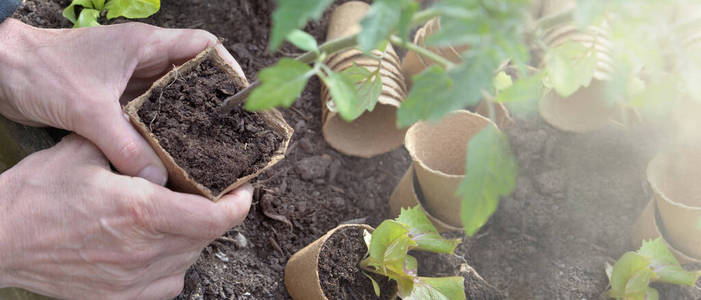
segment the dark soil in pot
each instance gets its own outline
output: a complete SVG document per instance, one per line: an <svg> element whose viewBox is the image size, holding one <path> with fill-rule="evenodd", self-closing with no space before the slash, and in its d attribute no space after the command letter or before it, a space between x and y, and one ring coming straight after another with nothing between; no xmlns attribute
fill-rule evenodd
<svg viewBox="0 0 701 300"><path fill-rule="evenodd" d="M482 231L458 247L455 257L443 255L430 258L418 268L428 276L447 276L456 274L455 266L465 262L471 264L485 280L504 293L508 299L602 299L608 283L603 264L612 261L631 249L628 240L633 223L653 195L647 189L644 170L664 135L660 129L641 128L627 132L618 130L577 135L560 132L538 120L525 122L518 119L516 124L508 130L519 164L518 186L514 195L503 199L495 215ZM313 78L292 109L282 110L284 117L295 130L286 158L252 182L256 188L253 206L245 222L208 246L186 276L185 289L177 299L187 300L212 299L288 299L283 280L284 265L290 256L344 221L358 219L374 227L387 217L389 196L410 164L408 153L401 149L370 159L355 158L342 155L327 146L321 133L319 81ZM200 0L162 1L161 11L143 22L165 27L205 29L220 37L252 82L260 69L273 64L281 57L298 55L300 51L287 44L276 54L266 53L274 1L252 0L208 1ZM24 5L38 7L37 3L61 3L48 11L32 11L24 20L38 26L53 27L49 20L61 20L61 9L69 1L59 0L27 0ZM661 299L701 299L701 289L660 285ZM308 25L305 29L321 41L325 40L328 12L322 20ZM430 266L451 266L436 269Z"/></svg>
<svg viewBox="0 0 701 300"><path fill-rule="evenodd" d="M283 139L281 135L268 127L257 114L246 111L240 106L227 115L218 115L216 110L227 97L234 94L238 91L234 82L216 68L211 59L207 59L195 69L185 74L176 75L176 79L163 88L156 88L138 112L141 119L155 136L161 145L192 178L210 189L216 196L237 179L253 173L268 164Z"/></svg>
<svg viewBox="0 0 701 300"><path fill-rule="evenodd" d="M366 277L358 266L367 252L367 247L363 239L363 229L353 228L343 228L336 232L327 239L319 254L319 276L321 283L321 287L328 299L386 300L390 299L396 287L396 283L380 276L372 275L380 286L381 293L380 297L376 297L371 281Z"/></svg>

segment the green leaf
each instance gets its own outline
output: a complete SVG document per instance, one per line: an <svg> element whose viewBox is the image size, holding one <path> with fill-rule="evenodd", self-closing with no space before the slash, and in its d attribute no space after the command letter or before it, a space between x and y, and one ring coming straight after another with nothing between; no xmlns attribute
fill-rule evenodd
<svg viewBox="0 0 701 300"><path fill-rule="evenodd" d="M576 25L580 28L585 28L593 24L597 21L602 18L606 7L606 2L599 0L577 0L577 8L573 12L573 18Z"/></svg>
<svg viewBox="0 0 701 300"><path fill-rule="evenodd" d="M580 43L571 41L549 50L545 57L545 62L548 75L548 81L553 85L553 89L560 95L564 97L568 97L577 91L581 86L588 86L592 79L598 61L595 49L586 47Z"/></svg>
<svg viewBox="0 0 701 300"><path fill-rule="evenodd" d="M542 82L546 74L547 73L541 71L532 76L518 79L510 86L497 94L495 101L505 103L513 114L520 116L525 116L535 112L538 110L538 102L542 97L545 90L544 86Z"/></svg>
<svg viewBox="0 0 701 300"><path fill-rule="evenodd" d="M379 297L381 293L379 284L376 281L373 277L364 272L363 273L371 282L373 286L374 291L376 295L377 296Z"/></svg>
<svg viewBox="0 0 701 300"><path fill-rule="evenodd" d="M410 245L416 245L409 240L407 234L409 231L400 223L390 220L386 220L379 225L372 234L370 249L370 258L374 259L380 266L382 272L387 273L387 267L396 272L402 272L408 250Z"/></svg>
<svg viewBox="0 0 701 300"><path fill-rule="evenodd" d="M354 83L359 99L359 108L367 109L369 111L373 110L382 92L383 87L380 75L379 67L375 72L371 72L364 67L357 66L355 63L351 67L343 71L344 75L348 76L350 80Z"/></svg>
<svg viewBox="0 0 701 300"><path fill-rule="evenodd" d="M105 2L105 0L92 0L92 1L94 8L100 11L104 8Z"/></svg>
<svg viewBox="0 0 701 300"><path fill-rule="evenodd" d="M693 286L699 277L699 273L685 271L661 238L659 238L652 241L643 241L643 244L638 253L646 257L650 258L650 266L655 273L659 276L659 281L673 284L682 285Z"/></svg>
<svg viewBox="0 0 701 300"><path fill-rule="evenodd" d="M309 66L301 62L287 58L282 58L278 63L271 67L262 70L259 74L259 78L261 85L252 92L245 104L246 109L252 111L258 111L268 109L279 106L289 107L297 98L303 90L308 80L313 74Z"/></svg>
<svg viewBox="0 0 701 300"><path fill-rule="evenodd" d="M361 100L355 88L355 84L346 74L330 71L327 76L321 77L322 80L329 90L330 94L338 112L343 119L349 122L357 118L362 115L366 108L361 105Z"/></svg>
<svg viewBox="0 0 701 300"><path fill-rule="evenodd" d="M388 39L389 35L395 30L400 22L402 9L401 8L403 0L376 0L372 5L369 11L361 22L362 29L358 37L358 42L361 49L366 52L376 49L381 42Z"/></svg>
<svg viewBox="0 0 701 300"><path fill-rule="evenodd" d="M609 291L609 297L632 299L644 299L647 292L647 288L650 281L655 278L655 274L649 267L651 260L649 258L634 252L627 252L615 263L612 272L610 282L611 288Z"/></svg>
<svg viewBox="0 0 701 300"><path fill-rule="evenodd" d="M419 3L412 1L411 0L401 12L399 23L397 26L397 33L400 38L405 41L410 41L410 34L412 22L413 17L420 7Z"/></svg>
<svg viewBox="0 0 701 300"><path fill-rule="evenodd" d="M91 27L100 25L97 21L98 16L99 18L100 11L93 9L83 9L81 12L79 17L77 21L74 25L74 28Z"/></svg>
<svg viewBox="0 0 701 300"><path fill-rule="evenodd" d="M659 300L659 293L656 289L648 287L648 289L646 293L646 297L645 300Z"/></svg>
<svg viewBox="0 0 701 300"><path fill-rule="evenodd" d="M461 239L446 239L442 237L427 217L418 204L416 207L406 209L402 208L399 217L395 220L409 228L409 238L414 241L417 245L416 249L438 253L450 253L452 254L456 247L461 243Z"/></svg>
<svg viewBox="0 0 701 300"><path fill-rule="evenodd" d="M311 19L318 19L326 8L334 1L332 0L306 0L302 1L296 0L279 0L277 8L273 14L273 26L269 43L269 50L273 51L277 50L283 41L293 30L301 28Z"/></svg>
<svg viewBox="0 0 701 300"><path fill-rule="evenodd" d="M472 105L476 105L482 98L482 91L491 90L494 70L498 67L498 59L489 49L482 51L470 51L464 59L465 62L446 72L437 66L432 66L413 78L414 85L407 98L402 104L397 115L399 125L407 126L421 120L436 121L448 113Z"/></svg>
<svg viewBox="0 0 701 300"><path fill-rule="evenodd" d="M493 81L493 84L494 88L498 91L502 91L512 86L513 84L512 78L505 72L504 71L500 71L495 77Z"/></svg>
<svg viewBox="0 0 701 300"><path fill-rule="evenodd" d="M113 19L119 17L123 17L131 19L146 18L158 12L160 8L160 0L111 0L105 4L105 8L108 10L107 17L109 19Z"/></svg>
<svg viewBox="0 0 701 300"><path fill-rule="evenodd" d="M314 37L307 33L299 29L295 29L287 35L287 40L289 41L298 48L307 51L311 51L318 52L318 46L317 42Z"/></svg>
<svg viewBox="0 0 701 300"><path fill-rule="evenodd" d="M71 23L76 24L78 21L78 17L75 10L76 6L80 6L84 9L90 9L95 8L93 2L90 0L73 0L69 6L64 9L62 13L65 18L68 19Z"/></svg>
<svg viewBox="0 0 701 300"><path fill-rule="evenodd" d="M419 277L417 282L414 284L414 288L410 295L402 298L405 300L465 300L466 298L464 287L464 278L460 276L455 277L443 277L437 278L423 277Z"/></svg>
<svg viewBox="0 0 701 300"><path fill-rule="evenodd" d="M488 125L469 141L466 162L466 175L459 187L457 193L462 196L461 213L461 218L466 235L471 236L484 225L497 208L500 196L509 195L515 187L517 172L517 167L515 159L511 151L507 137L493 125Z"/></svg>

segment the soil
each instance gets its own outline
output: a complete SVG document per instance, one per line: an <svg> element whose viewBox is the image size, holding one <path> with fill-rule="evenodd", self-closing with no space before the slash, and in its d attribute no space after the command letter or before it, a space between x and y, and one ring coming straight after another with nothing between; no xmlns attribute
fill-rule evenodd
<svg viewBox="0 0 701 300"><path fill-rule="evenodd" d="M240 105L225 115L218 114L217 110L225 99L238 91L234 81L230 78L208 58L187 74L176 74L175 80L164 87L156 87L149 98L138 111L139 116L167 152L171 154L178 165L186 170L195 181L204 185L216 196L239 178L249 175L265 166L271 159L283 140L281 135L268 127L258 114L246 111Z"/></svg>
<svg viewBox="0 0 701 300"><path fill-rule="evenodd" d="M380 297L376 296L372 283L358 266L368 251L363 238L363 229L357 228L343 228L338 230L328 238L322 247L319 256L319 275L323 292L330 299L383 300L390 299L396 289L396 283L380 276L372 276L380 286Z"/></svg>
<svg viewBox="0 0 701 300"><path fill-rule="evenodd" d="M508 131L520 168L516 192L502 200L496 213L482 230L459 246L455 256L441 255L422 260L419 271L428 276L443 276L461 274L467 278L477 278L460 271L460 265L468 262L495 290L483 285L481 289L467 282L466 292L474 299L498 299L500 294L509 299L604 299L608 283L603 264L613 262L624 253L636 249L629 241L633 223L652 196L645 179L644 172L647 162L674 137L662 125L652 122L630 129L609 128L586 134L573 134L561 132L544 123L538 116L518 120ZM283 266L292 254L343 222L360 222L375 226L388 216L388 197L411 162L404 148L369 159L349 157L336 152L325 143L321 131L321 104L318 80L313 78L298 100L282 113L296 131L285 159L262 174L255 183L254 202L246 221L206 248L197 262L187 273L184 292L177 299L288 299L283 282ZM182 0L162 2L161 12L144 21L162 27L205 29L220 37L252 81L261 68L271 65L279 58L296 56L301 52L286 44L279 53L272 54L265 52L271 20L272 0L238 0L224 1ZM655 284L664 299L701 299L701 288ZM325 40L325 29L329 14L328 10L321 20L309 24L305 29L321 41ZM48 19L60 16L60 9L40 13ZM65 3L64 1L26 0L25 5L47 2ZM473 290L484 290L489 295L469 294Z"/></svg>

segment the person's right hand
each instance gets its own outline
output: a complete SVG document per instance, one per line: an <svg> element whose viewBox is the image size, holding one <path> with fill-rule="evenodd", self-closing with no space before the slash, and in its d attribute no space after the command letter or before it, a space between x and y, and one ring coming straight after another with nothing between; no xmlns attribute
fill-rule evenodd
<svg viewBox="0 0 701 300"><path fill-rule="evenodd" d="M197 260L201 251L209 242L244 220L251 202L252 190L250 185L242 187L215 203L199 196L176 193L140 178L118 175L111 171L105 158L92 143L75 134L65 138L53 148L33 154L0 176L0 287L17 287L54 297L72 299L163 299L175 297L182 290L185 271Z"/></svg>

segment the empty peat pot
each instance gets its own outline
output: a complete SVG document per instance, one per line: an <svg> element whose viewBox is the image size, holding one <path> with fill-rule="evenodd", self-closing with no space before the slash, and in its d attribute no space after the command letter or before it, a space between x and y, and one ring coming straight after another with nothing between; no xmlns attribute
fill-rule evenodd
<svg viewBox="0 0 701 300"><path fill-rule="evenodd" d="M359 299L396 299L396 283L384 278L375 277L381 287L381 294L379 298L375 296L371 281L360 271L358 265L368 251L362 235L364 230L372 232L373 228L364 224L348 224L339 226L329 231L323 236L294 254L287 262L284 273L285 287L293 300L313 300L350 299L350 296L343 293L352 292ZM363 283L364 288L359 291L358 281ZM365 293L364 298L359 293ZM348 282L352 280L355 284Z"/></svg>
<svg viewBox="0 0 701 300"><path fill-rule="evenodd" d="M402 144L406 130L397 128L396 113L398 108L407 95L407 89L404 77L400 70L399 58L390 44L384 53L376 50L371 53L381 58L379 60L365 55L361 50L351 49L332 54L324 61L334 72L342 72L355 64L373 72L379 68L382 84L382 91L377 104L373 110L364 112L360 117L351 122L346 122L336 112L329 108L332 98L325 84L321 88L322 112L322 130L324 138L329 145L340 152L349 155L368 158L394 150ZM333 12L330 18L327 36L327 41L345 37L360 32L361 28L360 22L370 8L367 3L356 1L351 1L338 6Z"/></svg>
<svg viewBox="0 0 701 300"><path fill-rule="evenodd" d="M653 198L647 205L636 222L634 228L632 238L632 247L635 249L641 248L643 241L653 240L661 237L663 241L680 263L684 264L697 263L695 264L701 263L701 258L695 258L679 250L667 240L666 233L666 229L662 228L660 223L658 221L659 211L656 207L655 201Z"/></svg>
<svg viewBox="0 0 701 300"><path fill-rule="evenodd" d="M202 52L196 57L171 71L155 82L149 90L126 105L124 109L133 125L148 142L167 168L169 179L168 185L177 191L202 195L214 201L253 178L283 158L293 132L277 109L255 113L245 111L240 107L226 115L220 117L216 110L226 97L249 86L241 67L227 62L214 46Z"/></svg>
<svg viewBox="0 0 701 300"><path fill-rule="evenodd" d="M680 251L692 257L701 258L701 183L701 147L679 147L659 154L649 164L647 170L647 179L654 193L656 206L659 212L661 225L664 229L666 239Z"/></svg>
<svg viewBox="0 0 701 300"><path fill-rule="evenodd" d="M429 219L439 232L457 232L462 231L462 227L448 224L435 217L423 207L425 201L421 190L416 178L413 165L410 166L391 195L389 200L391 217L395 218L399 216L402 208L408 209L419 205Z"/></svg>
<svg viewBox="0 0 701 300"><path fill-rule="evenodd" d="M492 121L480 115L464 110L460 110L447 115L437 122L420 122L413 125L407 132L405 140L405 145L412 159L417 180L425 200L424 207L433 216L454 227L461 227L460 208L462 201L456 192L466 173L466 155L469 140L487 126L496 126Z"/></svg>

